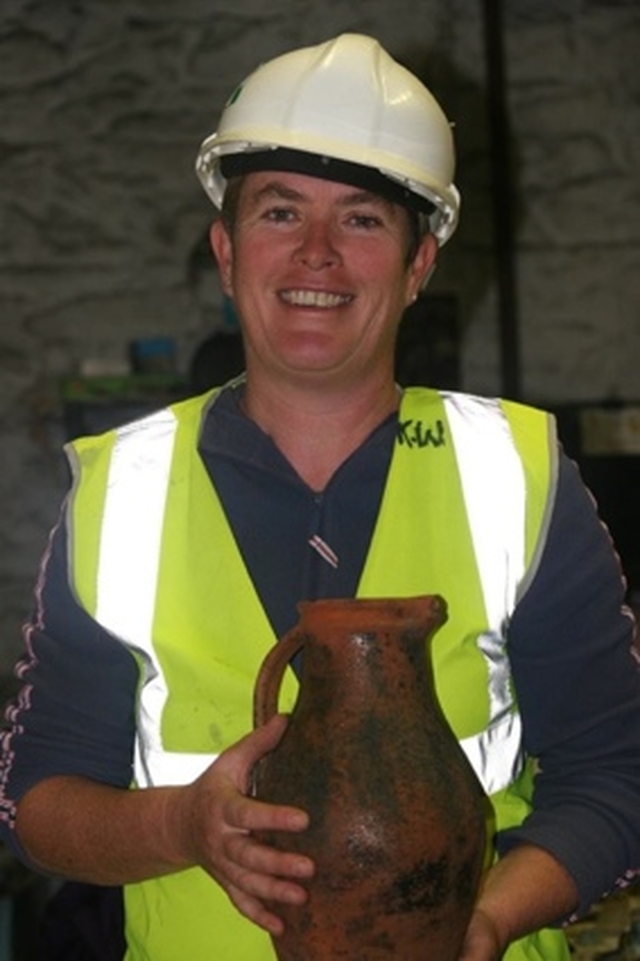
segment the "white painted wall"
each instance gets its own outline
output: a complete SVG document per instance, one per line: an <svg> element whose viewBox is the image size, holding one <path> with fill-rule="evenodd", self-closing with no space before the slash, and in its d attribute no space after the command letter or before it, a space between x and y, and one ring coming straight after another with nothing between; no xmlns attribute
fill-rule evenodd
<svg viewBox="0 0 640 961"><path fill-rule="evenodd" d="M0 668L13 657L38 557L67 480L59 449L63 436L58 381L88 361L123 363L130 339L159 335L173 336L184 368L195 345L216 322L217 289L205 296L188 281L189 259L213 213L192 172L196 145L211 129L229 91L260 60L348 29L374 33L395 56L421 72L456 125L464 203L461 231L444 252L432 289L455 292L461 305L464 388L492 393L500 390L493 261L481 4L470 0L276 0L180 0L108 0L4 0L0 12L0 434L3 456L0 491L4 508L0 534ZM506 43L517 215L517 267L525 396L544 403L595 399L640 400L640 270L640 7L637 2L509 0Z"/></svg>

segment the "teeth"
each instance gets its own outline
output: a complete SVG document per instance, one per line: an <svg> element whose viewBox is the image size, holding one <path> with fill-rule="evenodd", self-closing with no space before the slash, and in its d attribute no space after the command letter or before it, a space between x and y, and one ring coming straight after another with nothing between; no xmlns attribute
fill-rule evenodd
<svg viewBox="0 0 640 961"><path fill-rule="evenodd" d="M306 306L324 308L334 308L349 301L351 297L331 293L324 291L302 290L288 290L282 292L282 297L286 302L296 306Z"/></svg>

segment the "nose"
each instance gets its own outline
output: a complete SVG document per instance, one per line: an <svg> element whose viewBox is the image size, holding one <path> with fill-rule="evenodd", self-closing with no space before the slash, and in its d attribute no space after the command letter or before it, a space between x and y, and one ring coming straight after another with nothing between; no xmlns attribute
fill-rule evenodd
<svg viewBox="0 0 640 961"><path fill-rule="evenodd" d="M295 259L313 270L321 270L338 264L341 258L334 241L330 224L320 221L305 224L301 235L299 244L295 252Z"/></svg>

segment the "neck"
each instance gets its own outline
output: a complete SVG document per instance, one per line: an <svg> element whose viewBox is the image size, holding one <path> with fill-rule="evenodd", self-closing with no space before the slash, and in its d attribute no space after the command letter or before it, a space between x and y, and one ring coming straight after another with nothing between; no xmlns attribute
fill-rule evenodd
<svg viewBox="0 0 640 961"><path fill-rule="evenodd" d="M393 381L368 390L360 386L338 392L314 393L306 389L300 391L279 384L269 391L253 389L252 380L248 378L243 404L245 411L271 438L299 475L312 490L322 491L335 471L382 421L398 408L400 393Z"/></svg>

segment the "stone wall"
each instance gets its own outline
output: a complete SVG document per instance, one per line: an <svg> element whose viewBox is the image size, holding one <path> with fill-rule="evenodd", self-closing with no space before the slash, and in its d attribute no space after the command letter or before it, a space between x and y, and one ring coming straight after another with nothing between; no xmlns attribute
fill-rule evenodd
<svg viewBox="0 0 640 961"><path fill-rule="evenodd" d="M456 125L464 206L461 231L444 253L432 290L455 293L459 301L464 388L492 393L500 390L483 41L480 4L467 0L304 0L179 0L3 0L0 17L0 436L4 457L0 490L4 506L0 537L0 671L11 660L18 644L18 625L27 605L35 567L67 480L60 448L64 435L59 380L80 370L122 367L130 340L166 334L177 343L179 368L185 369L194 346L220 320L214 268L194 281L193 265L212 212L192 172L196 145L211 129L229 91L262 58L348 30L371 32L430 84ZM638 400L640 203L637 171L640 167L640 9L637 2L511 0L505 29L517 239L516 257L525 397L546 403L607 398Z"/></svg>

